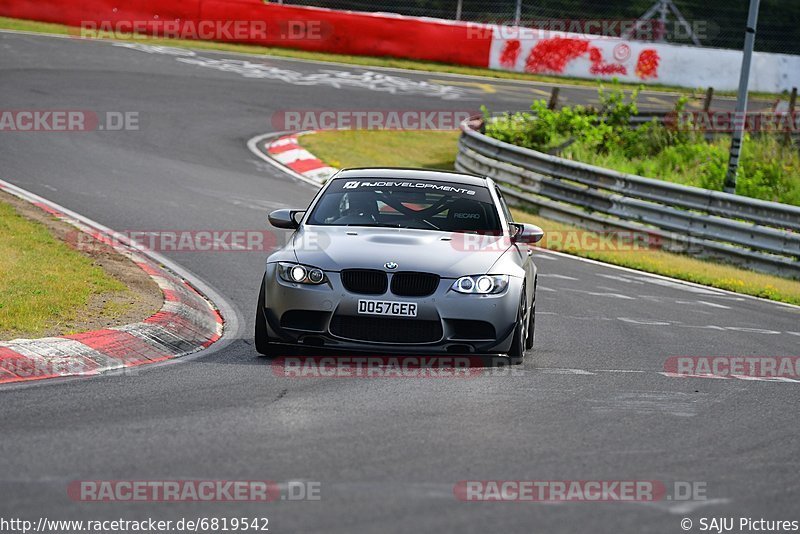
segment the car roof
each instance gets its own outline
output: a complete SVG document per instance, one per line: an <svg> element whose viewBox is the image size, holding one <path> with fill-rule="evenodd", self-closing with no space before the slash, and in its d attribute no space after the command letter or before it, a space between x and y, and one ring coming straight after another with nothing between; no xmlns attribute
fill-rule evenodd
<svg viewBox="0 0 800 534"><path fill-rule="evenodd" d="M373 168L364 167L366 168L356 168L344 169L335 175L334 179L370 179L417 180L440 181L475 186L487 186L487 182L486 178L468 174L451 171L435 170L412 168L393 168L389 167Z"/></svg>

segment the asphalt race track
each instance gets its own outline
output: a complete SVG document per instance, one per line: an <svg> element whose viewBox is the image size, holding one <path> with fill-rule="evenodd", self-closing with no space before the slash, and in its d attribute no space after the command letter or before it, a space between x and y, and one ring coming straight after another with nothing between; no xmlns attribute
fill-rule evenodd
<svg viewBox="0 0 800 534"><path fill-rule="evenodd" d="M536 347L515 373L461 380L291 379L277 376L252 347L253 314L264 253L165 253L223 295L238 314L238 331L228 331L224 342L194 358L140 370L134 375L100 377L2 389L0 398L0 517L63 519L178 519L182 517L269 517L270 532L681 532L680 519L723 516L797 520L797 408L800 404L800 383L731 379L674 378L662 375L666 358L681 355L799 355L800 309L687 285L548 253L537 254L540 271ZM72 39L0 33L0 96L6 109L82 109L139 112L139 131L71 133L0 133L0 177L117 230L196 229L264 229L270 209L305 206L316 190L263 163L246 148L249 138L272 131L271 115L290 109L477 109L484 103L493 109L521 109L550 90L548 86L423 73L387 73L404 81L365 83L360 68L266 58L243 58L263 67L235 70L224 59L243 59L205 51L189 56ZM79 503L68 498L66 488L73 480L149 480L154 479L320 481L321 501L268 503ZM514 480L655 480L705 483L707 501L687 503L667 500L650 503L460 503L452 489L459 480ZM560 93L571 102L590 102L593 88L569 88ZM643 100L660 108L674 96L648 93ZM420 90L420 81L438 86Z"/></svg>

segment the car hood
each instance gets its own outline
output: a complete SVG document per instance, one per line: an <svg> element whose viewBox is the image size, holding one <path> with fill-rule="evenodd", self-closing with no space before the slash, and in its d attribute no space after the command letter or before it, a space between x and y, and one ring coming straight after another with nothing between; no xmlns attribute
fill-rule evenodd
<svg viewBox="0 0 800 534"><path fill-rule="evenodd" d="M386 270L385 265L388 261L398 264L396 271L415 271L435 273L445 278L456 278L466 275L487 273L511 245L506 236L484 236L427 230L383 228L304 226L295 233L291 242L298 262L331 271L356 268Z"/></svg>

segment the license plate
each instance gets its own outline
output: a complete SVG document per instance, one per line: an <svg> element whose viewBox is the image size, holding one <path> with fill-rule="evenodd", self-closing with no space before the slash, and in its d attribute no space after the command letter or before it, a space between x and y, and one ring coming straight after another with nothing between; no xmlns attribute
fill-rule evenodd
<svg viewBox="0 0 800 534"><path fill-rule="evenodd" d="M404 317L417 317L417 303L412 303L374 300L359 300L358 305L358 314Z"/></svg>

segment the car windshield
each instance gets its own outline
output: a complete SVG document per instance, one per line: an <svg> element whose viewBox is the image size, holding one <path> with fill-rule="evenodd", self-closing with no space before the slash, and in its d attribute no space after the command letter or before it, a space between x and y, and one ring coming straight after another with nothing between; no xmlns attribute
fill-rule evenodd
<svg viewBox="0 0 800 534"><path fill-rule="evenodd" d="M307 223L313 225L409 228L461 232L500 233L501 226L491 195L486 187L436 181L379 179L373 180L351 180L343 178L332 182L309 216Z"/></svg>

